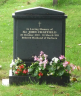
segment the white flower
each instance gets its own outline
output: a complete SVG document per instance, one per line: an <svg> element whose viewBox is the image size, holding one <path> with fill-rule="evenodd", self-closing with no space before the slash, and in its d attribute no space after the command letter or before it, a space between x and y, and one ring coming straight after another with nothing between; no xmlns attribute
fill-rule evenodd
<svg viewBox="0 0 81 96"><path fill-rule="evenodd" d="M55 61L53 62L57 63L59 59L55 57L51 59L53 60L51 61Z"/></svg>
<svg viewBox="0 0 81 96"><path fill-rule="evenodd" d="M29 73L29 68L28 71Z"/></svg>
<svg viewBox="0 0 81 96"><path fill-rule="evenodd" d="M16 66L16 69L18 69L18 66Z"/></svg>
<svg viewBox="0 0 81 96"><path fill-rule="evenodd" d="M52 65L52 61L51 60L50 65Z"/></svg>
<svg viewBox="0 0 81 96"><path fill-rule="evenodd" d="M47 73L47 76L49 76L51 75Z"/></svg>
<svg viewBox="0 0 81 96"><path fill-rule="evenodd" d="M57 58L55 58L55 63L57 63L59 59Z"/></svg>
<svg viewBox="0 0 81 96"><path fill-rule="evenodd" d="M57 66L57 70L61 67Z"/></svg>
<svg viewBox="0 0 81 96"><path fill-rule="evenodd" d="M38 69L41 70L41 68Z"/></svg>
<svg viewBox="0 0 81 96"><path fill-rule="evenodd" d="M13 67L11 66L15 65L15 63L12 59L12 64L11 62L10 67Z"/></svg>
<svg viewBox="0 0 81 96"><path fill-rule="evenodd" d="M53 75L53 73L50 73L50 75Z"/></svg>
<svg viewBox="0 0 81 96"><path fill-rule="evenodd" d="M55 58L56 57L52 58L52 61L56 60L55 59Z"/></svg>

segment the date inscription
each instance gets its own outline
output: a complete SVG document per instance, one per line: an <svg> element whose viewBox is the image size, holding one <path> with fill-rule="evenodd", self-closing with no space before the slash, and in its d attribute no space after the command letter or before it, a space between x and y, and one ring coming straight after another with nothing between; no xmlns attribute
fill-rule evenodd
<svg viewBox="0 0 81 96"><path fill-rule="evenodd" d="M24 29L20 35L21 39L58 39L59 35L57 31L56 32L53 28L47 29L49 28L26 28L25 31Z"/></svg>

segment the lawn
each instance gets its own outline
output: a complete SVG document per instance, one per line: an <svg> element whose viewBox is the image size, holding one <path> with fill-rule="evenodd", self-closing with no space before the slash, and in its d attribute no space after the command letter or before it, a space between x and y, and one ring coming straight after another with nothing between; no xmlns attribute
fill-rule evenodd
<svg viewBox="0 0 81 96"><path fill-rule="evenodd" d="M18 86L15 85L7 87L3 86L2 87L2 82L1 80L4 78L8 78L10 66L10 64L13 58L13 22L12 13L13 13L18 10L30 8L36 7L40 6L49 8L51 9L63 11L68 17L66 20L66 33L65 50L65 55L68 61L69 61L76 65L81 67L81 46L77 44L81 44L81 10L81 1L77 0L65 0L68 2L63 2L64 0L62 2L59 0L58 5L53 6L53 0L18 0L0 0L0 62L1 60L0 65L2 65L2 69L0 69L0 92L0 96L43 96L41 95L46 96L80 96L81 94L81 75L81 70L77 71L76 69L71 75L77 78L77 82L71 83L66 87L64 87L56 85L50 85L50 86L45 84L41 85L35 84L30 84ZM2 2L3 1L5 2Z"/></svg>

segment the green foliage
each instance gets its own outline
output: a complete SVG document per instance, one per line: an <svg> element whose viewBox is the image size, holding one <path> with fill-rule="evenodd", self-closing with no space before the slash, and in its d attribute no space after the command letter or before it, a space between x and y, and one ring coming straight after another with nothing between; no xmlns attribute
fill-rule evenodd
<svg viewBox="0 0 81 96"><path fill-rule="evenodd" d="M0 0L0 5L1 5L5 4L8 0Z"/></svg>
<svg viewBox="0 0 81 96"><path fill-rule="evenodd" d="M58 0L58 5L81 5L81 4L80 0Z"/></svg>

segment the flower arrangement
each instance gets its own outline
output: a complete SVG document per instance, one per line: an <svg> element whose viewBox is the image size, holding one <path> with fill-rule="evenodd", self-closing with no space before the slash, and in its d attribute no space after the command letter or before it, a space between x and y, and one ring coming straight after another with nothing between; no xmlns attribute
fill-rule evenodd
<svg viewBox="0 0 81 96"><path fill-rule="evenodd" d="M45 52L41 51L39 56L37 57L38 56L34 56L34 60L35 62L31 64L33 65L30 65L29 69L28 67L29 73L30 74L35 77L40 78L42 77L40 76L47 76L48 70L47 71L48 61L47 57L49 57L45 54L43 53Z"/></svg>
<svg viewBox="0 0 81 96"><path fill-rule="evenodd" d="M77 68L76 67L76 66L71 63L70 65L70 62L66 61L66 57L65 59L64 55L60 55L62 56L58 56L60 57L58 58L55 57L51 59L53 60L49 63L50 66L48 68L49 71L47 75L49 76L50 75L57 76L55 77L60 76L70 76L72 71Z"/></svg>
<svg viewBox="0 0 81 96"><path fill-rule="evenodd" d="M70 62L66 61L66 59L63 55L59 56L59 58L54 57L53 59L52 57L52 59L49 63L47 58L48 56L46 54L45 55L43 51L41 51L39 56L37 57L38 56L34 56L34 60L35 62L31 64L33 65L30 65L29 69L28 67L29 73L30 74L35 77L40 78L43 76L50 76L50 75L58 77L59 76L70 76L71 74L71 70L72 72L75 68L76 70L76 66L75 66L71 63L70 65Z"/></svg>
<svg viewBox="0 0 81 96"><path fill-rule="evenodd" d="M54 56L50 62L49 62L47 58L49 56L47 55L42 51L41 51L39 55L40 56L34 56L34 62L27 68L25 63L19 58L16 58L18 59L14 61L16 62L12 62L10 66L12 67L13 73L14 75L18 75L21 76L29 74L30 75L34 77L41 78L43 76L50 76L51 75L55 77L58 77L61 76L59 77L64 76L70 76L72 71L77 68L79 67L77 67L71 63L65 60L67 59L63 56L65 55L60 55L59 58L55 57Z"/></svg>
<svg viewBox="0 0 81 96"><path fill-rule="evenodd" d="M16 59L18 60L14 60L16 61L12 63L12 66L13 74L16 75L20 76L27 75L28 71L28 70L25 63L19 58Z"/></svg>

